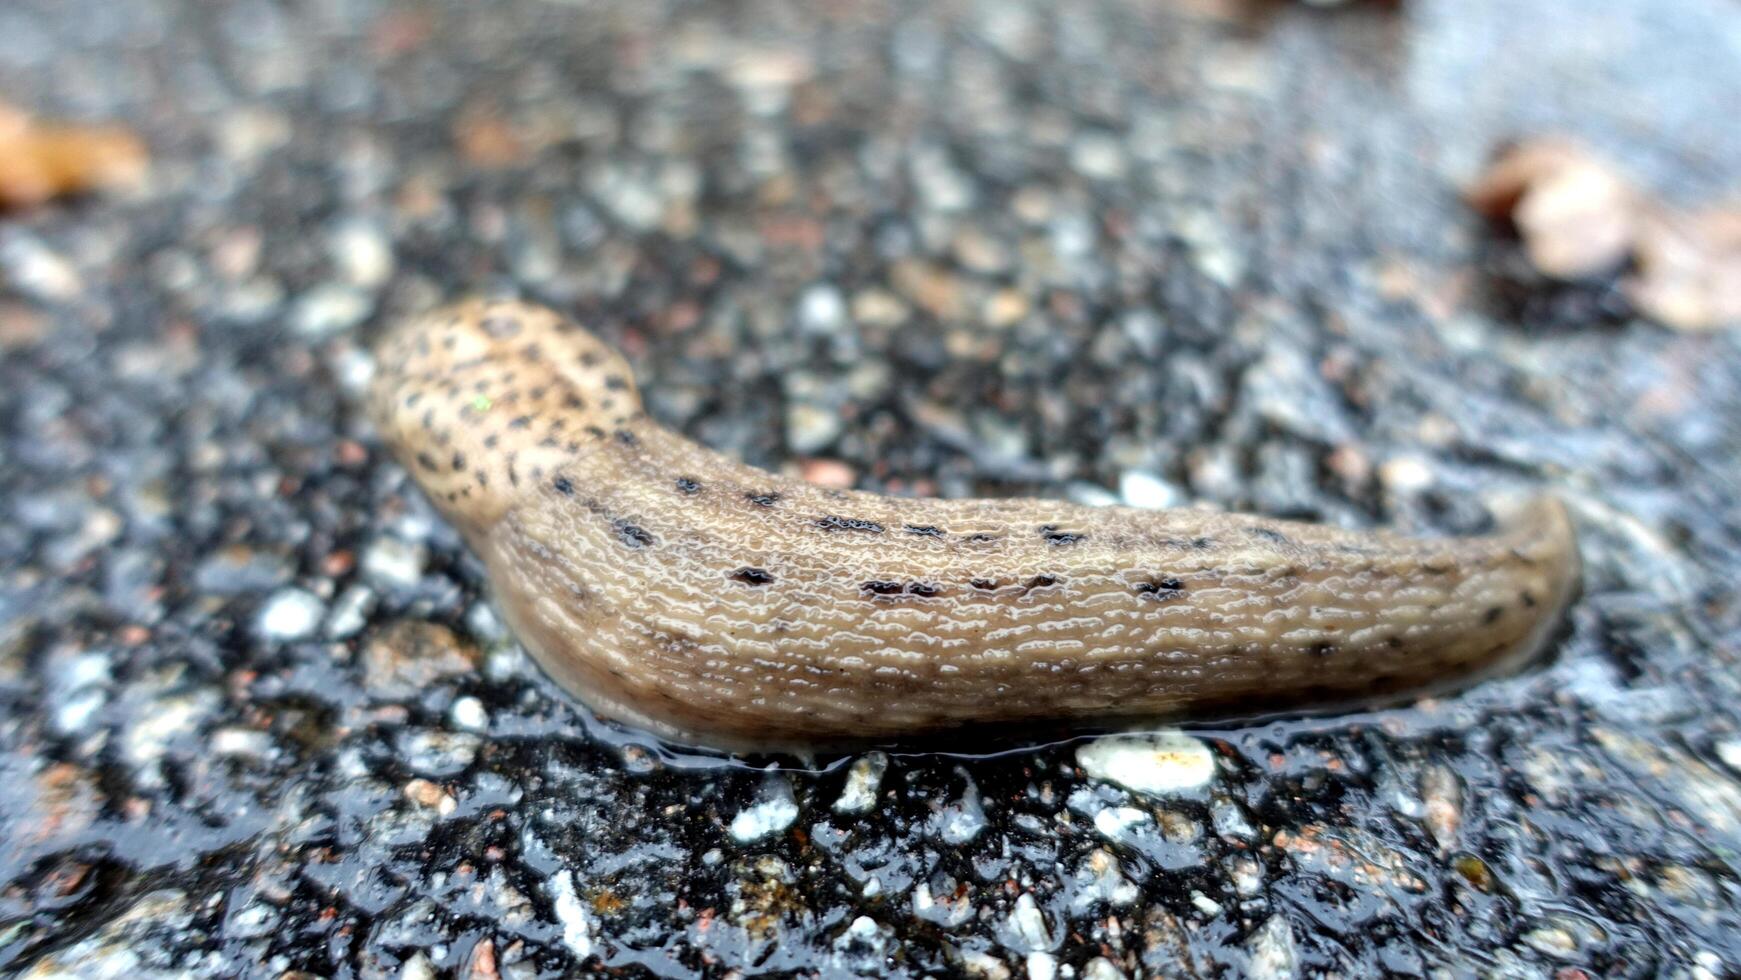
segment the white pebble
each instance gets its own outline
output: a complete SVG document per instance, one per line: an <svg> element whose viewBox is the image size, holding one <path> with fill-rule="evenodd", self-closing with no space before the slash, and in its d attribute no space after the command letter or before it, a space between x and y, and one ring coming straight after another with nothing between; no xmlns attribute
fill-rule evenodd
<svg viewBox="0 0 1741 980"><path fill-rule="evenodd" d="M350 286L337 283L328 283L314 288L300 297L291 314L291 323L296 331L306 337L317 339L328 337L353 328L369 316L374 304L368 295Z"/></svg>
<svg viewBox="0 0 1741 980"><path fill-rule="evenodd" d="M1057 959L1047 952L1035 952L1029 954L1026 961L1027 970L1030 980L1054 980L1057 972Z"/></svg>
<svg viewBox="0 0 1741 980"><path fill-rule="evenodd" d="M1741 739L1733 739L1721 742L1716 745L1716 752L1720 760L1728 766L1741 772Z"/></svg>
<svg viewBox="0 0 1741 980"><path fill-rule="evenodd" d="M733 819L730 826L731 836L740 843L748 843L785 830L795 821L799 814L799 809L792 795L790 785L783 780L776 780L769 783L758 801L740 812Z"/></svg>
<svg viewBox="0 0 1741 980"><path fill-rule="evenodd" d="M562 929L562 940L577 960L584 960L591 956L593 949L590 920L574 886L571 872L559 872L550 879L555 914Z"/></svg>
<svg viewBox="0 0 1741 980"><path fill-rule="evenodd" d="M466 696L457 699L450 708L450 718L457 727L470 731L482 732L488 727L489 717L481 702L476 697Z"/></svg>
<svg viewBox="0 0 1741 980"><path fill-rule="evenodd" d="M844 813L860 813L870 810L876 803L877 793L889 762L888 755L879 751L873 751L852 762L840 796L833 805L834 811Z"/></svg>
<svg viewBox="0 0 1741 980"><path fill-rule="evenodd" d="M1137 792L1158 796L1174 795L1198 790L1210 784L1216 773L1214 757L1205 743L1181 732L1171 731L1145 735L1103 737L1077 748L1076 761L1091 778L1115 782Z"/></svg>
<svg viewBox="0 0 1741 980"><path fill-rule="evenodd" d="M1024 892L1016 901L1008 920L1011 931L1020 939L1030 952L1041 952L1051 947L1052 941L1044 915L1038 907L1031 893Z"/></svg>
<svg viewBox="0 0 1741 980"><path fill-rule="evenodd" d="M1096 957L1085 966L1081 975L1082 980L1126 980L1126 975L1118 966L1105 957Z"/></svg>
<svg viewBox="0 0 1741 980"><path fill-rule="evenodd" d="M406 590L416 587L422 576L426 560L426 552L422 546L392 537L383 536L375 539L361 555L360 568L365 578L381 587Z"/></svg>
<svg viewBox="0 0 1741 980"><path fill-rule="evenodd" d="M1179 490L1154 474L1139 470L1129 470L1120 475L1119 494L1125 504L1130 506L1157 509L1177 506L1184 501Z"/></svg>
<svg viewBox="0 0 1741 980"><path fill-rule="evenodd" d="M289 588L280 590L269 597L256 618L256 633L267 641L284 641L302 639L314 634L325 612L325 606L319 598L301 589Z"/></svg>

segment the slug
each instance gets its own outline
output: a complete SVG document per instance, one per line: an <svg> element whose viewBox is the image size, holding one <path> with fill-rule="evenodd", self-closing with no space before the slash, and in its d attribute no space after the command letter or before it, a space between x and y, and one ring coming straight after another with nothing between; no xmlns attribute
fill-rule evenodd
<svg viewBox="0 0 1741 980"><path fill-rule="evenodd" d="M680 742L726 747L820 744L894 738L971 724L1059 722L1107 727L1111 722L1365 701L1483 672L1531 654L1552 632L1579 576L1575 538L1561 504L1546 496L1522 507L1491 537L1426 539L1192 510L1092 508L1039 499L902 499L822 488L745 466L662 427L646 415L624 358L556 312L522 303L473 301L399 324L381 339L369 410L387 444L479 557L508 624L550 676L600 714Z"/></svg>

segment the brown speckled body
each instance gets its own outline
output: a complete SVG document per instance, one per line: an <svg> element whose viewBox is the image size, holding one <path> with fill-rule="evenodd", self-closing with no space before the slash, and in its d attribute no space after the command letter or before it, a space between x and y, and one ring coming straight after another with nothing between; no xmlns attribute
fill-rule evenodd
<svg viewBox="0 0 1741 980"><path fill-rule="evenodd" d="M969 724L1080 719L1096 727L1138 718L1359 700L1479 672L1533 651L1556 622L1577 578L1576 544L1561 506L1547 498L1528 505L1489 538L1423 539L1196 511L1089 508L1045 500L911 500L820 488L750 468L665 430L646 416L624 361L595 337L549 310L516 303L471 302L402 324L382 340L371 410L389 444L484 561L501 607L520 638L552 676L600 712L674 739L733 747L893 737Z"/></svg>

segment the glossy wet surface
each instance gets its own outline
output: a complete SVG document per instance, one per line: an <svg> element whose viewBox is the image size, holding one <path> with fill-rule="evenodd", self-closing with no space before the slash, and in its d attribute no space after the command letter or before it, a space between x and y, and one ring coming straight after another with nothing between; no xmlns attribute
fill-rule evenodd
<svg viewBox="0 0 1741 980"><path fill-rule="evenodd" d="M241 3L25 1L0 8L0 92L48 116L128 119L154 148L155 184L144 196L70 203L0 220L0 860L0 969L78 975L551 976L603 967L675 975L775 972L1006 976L1421 974L1718 976L1741 969L1741 745L1736 705L1740 352L1735 336L1690 337L1628 319L1616 287L1544 285L1456 197L1496 142L1555 128L1583 136L1669 199L1694 203L1741 189L1741 17L1730 3L1415 3L1318 9L1275 3L782 5ZM579 314L629 355L658 419L750 461L883 491L1206 503L1282 516L1463 533L1485 523L1484 493L1551 486L1572 506L1586 557L1585 592L1557 654L1537 670L1410 708L968 758L890 752L760 772L599 738L495 625L475 563L375 444L359 408L368 342L385 319L475 289L514 292Z"/></svg>

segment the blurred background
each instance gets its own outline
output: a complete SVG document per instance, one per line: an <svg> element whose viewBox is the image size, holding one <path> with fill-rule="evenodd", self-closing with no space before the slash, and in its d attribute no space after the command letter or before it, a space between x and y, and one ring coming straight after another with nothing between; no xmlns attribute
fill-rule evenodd
<svg viewBox="0 0 1741 980"><path fill-rule="evenodd" d="M7 0L0 16L0 387L0 962L25 976L533 977L581 974L1063 977L1364 975L1723 976L1741 969L1741 750L1736 605L1741 354L1733 331L1741 173L1741 8L1729 0L1658 2L1164 0L1073 3ZM887 751L760 769L676 754L591 722L515 646L490 611L477 565L384 453L358 407L382 324L471 292L529 298L573 314L626 352L657 418L718 449L831 486L947 496L1034 493L1096 503L1211 506L1347 524L1450 533L1481 529L1493 492L1551 488L1572 505L1589 567L1567 639L1546 664L1462 695L1351 717L1189 731L1208 763L1197 783L1158 793L1096 777L1080 743L970 759ZM1468 198L1508 146L1576 141L1495 196ZM1565 241L1611 243L1583 263L1545 260Z"/></svg>

